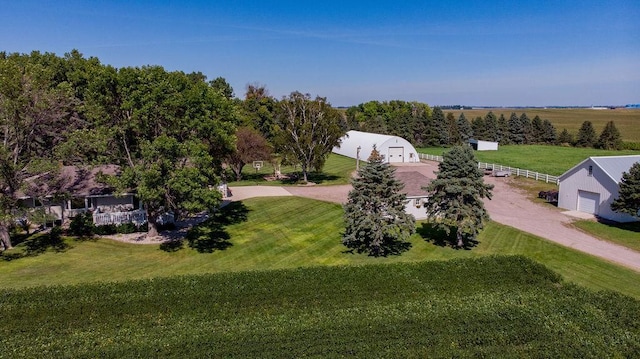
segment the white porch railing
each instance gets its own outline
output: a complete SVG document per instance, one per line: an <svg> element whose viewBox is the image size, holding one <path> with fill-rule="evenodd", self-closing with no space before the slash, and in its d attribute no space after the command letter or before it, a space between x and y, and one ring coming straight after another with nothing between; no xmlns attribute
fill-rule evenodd
<svg viewBox="0 0 640 359"><path fill-rule="evenodd" d="M515 168L498 164L494 164L479 162L477 167L483 169L487 168L496 171L509 171L512 175L525 177L530 178L548 183L553 183L559 186L559 177L550 175L524 169ZM424 154L420 153L419 155L420 159L441 162L444 158L441 156L437 156L428 154Z"/></svg>
<svg viewBox="0 0 640 359"><path fill-rule="evenodd" d="M134 223L137 225L141 225L147 221L146 212L143 210L137 210L133 211L122 212L100 213L93 213L93 220L95 225L107 225L112 224L119 225L125 223Z"/></svg>

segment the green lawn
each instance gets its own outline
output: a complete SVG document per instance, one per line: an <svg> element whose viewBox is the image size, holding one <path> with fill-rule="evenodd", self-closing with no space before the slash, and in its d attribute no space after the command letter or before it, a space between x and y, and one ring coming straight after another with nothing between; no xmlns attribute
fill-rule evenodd
<svg viewBox="0 0 640 359"><path fill-rule="evenodd" d="M214 230L203 230L180 246L136 245L101 239L90 241L67 240L69 247L58 251L50 250L42 254L8 261L0 261L0 288L17 288L44 285L71 284L101 281L119 281L176 275L321 266L375 264L476 257L497 254L521 254L540 262L562 275L566 280L594 289L609 289L640 298L640 273L618 266L493 222L481 233L479 246L471 250L456 250L431 244L418 234L412 237L412 248L402 255L385 258L373 258L362 255L346 253L340 241L342 226L342 209L340 205L296 197L259 198L233 203L224 210L224 215L214 219ZM419 223L420 233L426 232Z"/></svg>
<svg viewBox="0 0 640 359"><path fill-rule="evenodd" d="M326 162L322 172L311 172L308 176L309 181L321 185L329 185L348 184L351 178L351 174L356 170L356 164L354 159L331 153ZM273 165L267 161L264 161L264 166L258 172L251 164L247 165L243 168L243 179L240 181L233 181L233 175L229 171L228 176L230 186L265 185L269 185L280 186L297 184L296 180L288 179L267 181L265 177L272 176L274 172ZM280 171L284 175L297 175L301 178L300 167L282 166Z"/></svg>
<svg viewBox="0 0 640 359"><path fill-rule="evenodd" d="M341 266L183 276L159 279L92 285L45 287L24 290L0 289L0 305L3 315L0 325L0 357L19 358L428 358L486 357L495 358L632 358L640 352L639 300L609 292L596 293L562 281L556 273L522 256L487 256L473 259L359 266Z"/></svg>
<svg viewBox="0 0 640 359"><path fill-rule="evenodd" d="M476 151L475 155L478 161L497 164L558 176L589 157L594 156L638 155L640 151L611 151L586 148L580 148L556 146L534 145L508 145L499 147L498 151ZM441 155L449 149L445 148L418 148L417 152L435 155Z"/></svg>
<svg viewBox="0 0 640 359"><path fill-rule="evenodd" d="M573 224L582 230L602 239L624 246L637 251L640 251L640 222L630 223L603 223L591 221L578 221Z"/></svg>

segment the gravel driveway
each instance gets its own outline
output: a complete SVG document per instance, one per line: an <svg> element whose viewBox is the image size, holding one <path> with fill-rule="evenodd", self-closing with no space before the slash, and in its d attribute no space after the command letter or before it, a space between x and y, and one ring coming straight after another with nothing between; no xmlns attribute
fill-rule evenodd
<svg viewBox="0 0 640 359"><path fill-rule="evenodd" d="M485 200L485 205L492 219L499 223L510 226L560 244L616 263L640 272L640 253L619 245L597 239L569 225L576 218L568 215L553 207L544 205L531 201L524 192L508 185L510 178L501 178L485 176L485 181L494 185L493 196L492 200ZM247 187L232 187L233 200L239 200L250 197L291 195L312 198L337 203L345 203L351 185L340 185L338 186L310 186L288 187L255 186ZM404 172L417 171L429 178L435 178L434 171L438 168L437 162L429 162L402 164L396 167L397 172Z"/></svg>

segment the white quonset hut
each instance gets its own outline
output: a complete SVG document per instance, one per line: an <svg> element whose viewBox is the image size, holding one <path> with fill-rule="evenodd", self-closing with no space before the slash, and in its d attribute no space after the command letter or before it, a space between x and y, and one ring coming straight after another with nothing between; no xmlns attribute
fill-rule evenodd
<svg viewBox="0 0 640 359"><path fill-rule="evenodd" d="M384 156L385 160L390 163L413 162L419 162L418 154L414 147L406 140L397 136L387 135L357 131L351 130L341 140L341 145L333 149L334 153L361 160L366 161L370 155L375 145L379 153Z"/></svg>
<svg viewBox="0 0 640 359"><path fill-rule="evenodd" d="M629 156L612 156L590 157L569 170L559 177L559 188L558 207L571 210L593 214L599 217L619 222L630 222L639 218L624 214L618 213L611 210L610 205L619 196L619 185L621 181L623 172L628 172L633 164L640 161L640 155L633 155Z"/></svg>

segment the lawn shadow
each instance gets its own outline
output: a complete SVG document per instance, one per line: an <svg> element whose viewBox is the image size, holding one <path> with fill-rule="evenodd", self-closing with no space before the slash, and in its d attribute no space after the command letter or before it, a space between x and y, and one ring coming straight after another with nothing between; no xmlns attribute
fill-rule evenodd
<svg viewBox="0 0 640 359"><path fill-rule="evenodd" d="M230 241L231 237L226 230L227 226L247 221L248 208L240 201L236 202L232 202L218 211L211 214L208 219L192 228L187 232L186 241L189 247L201 253L211 253L218 250L224 250L233 245ZM160 246L163 251L174 252L183 248L182 242L174 241L169 241Z"/></svg>
<svg viewBox="0 0 640 359"><path fill-rule="evenodd" d="M466 241L463 247L457 247L456 227L450 227L449 234L435 223L431 222L423 222L421 226L416 229L416 233L420 235L425 241L439 247L450 247L456 249L462 249L469 250L478 245L478 241L474 239Z"/></svg>
<svg viewBox="0 0 640 359"><path fill-rule="evenodd" d="M640 233L640 222L630 222L624 223L612 221L598 216L597 215L596 219L598 222L604 225L627 231L638 233Z"/></svg>
<svg viewBox="0 0 640 359"><path fill-rule="evenodd" d="M49 232L39 232L28 234L21 234L13 237L15 250L8 253L4 252L0 252L0 257L2 260L9 261L19 259L25 257L31 257L40 255L48 251L51 251L59 253L64 252L72 247L61 238L62 230L58 227L53 227Z"/></svg>

